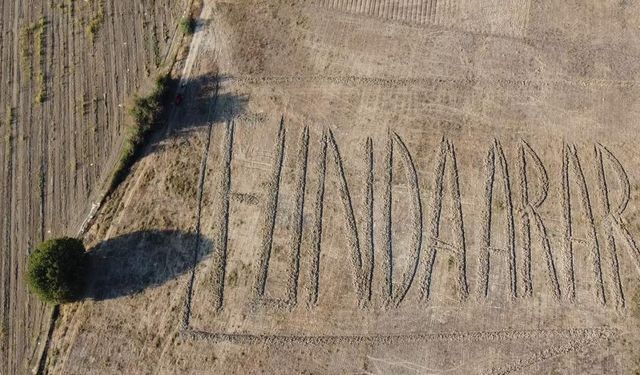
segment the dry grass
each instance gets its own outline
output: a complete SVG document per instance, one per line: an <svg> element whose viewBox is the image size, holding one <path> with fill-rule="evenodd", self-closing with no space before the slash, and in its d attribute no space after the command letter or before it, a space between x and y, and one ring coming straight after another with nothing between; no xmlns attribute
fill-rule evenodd
<svg viewBox="0 0 640 375"><path fill-rule="evenodd" d="M104 1L99 1L99 7L97 11L91 18L88 23L86 27L86 33L93 44L95 41L97 34L100 30L104 21Z"/></svg>
<svg viewBox="0 0 640 375"><path fill-rule="evenodd" d="M38 63L39 69L36 79L37 83L37 90L35 98L35 103L43 103L46 99L47 95L46 84L45 66L46 62L45 61L46 55L45 50L46 46L45 42L46 32L46 27L48 23L47 18L43 17L33 26L33 31L35 39L36 53L35 59Z"/></svg>

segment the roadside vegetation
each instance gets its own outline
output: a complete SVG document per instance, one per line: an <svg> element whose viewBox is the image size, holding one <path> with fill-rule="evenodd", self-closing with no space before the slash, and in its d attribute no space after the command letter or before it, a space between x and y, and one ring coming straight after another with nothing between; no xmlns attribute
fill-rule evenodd
<svg viewBox="0 0 640 375"><path fill-rule="evenodd" d="M165 106L170 86L171 79L169 73L164 73L155 78L153 87L147 95L135 97L129 111L132 118L131 124L127 127L122 149L116 166L112 176L109 188L109 192L113 191L124 179L135 160L135 157L147 140L151 132L159 122Z"/></svg>
<svg viewBox="0 0 640 375"><path fill-rule="evenodd" d="M28 258L27 282L31 291L37 295L42 301L52 304L58 304L78 300L85 286L87 265L87 257L82 240L66 237L41 242Z"/></svg>
<svg viewBox="0 0 640 375"><path fill-rule="evenodd" d="M191 16L184 18L180 21L180 27L183 33L189 35L193 34L195 31L196 26L196 22L194 18Z"/></svg>

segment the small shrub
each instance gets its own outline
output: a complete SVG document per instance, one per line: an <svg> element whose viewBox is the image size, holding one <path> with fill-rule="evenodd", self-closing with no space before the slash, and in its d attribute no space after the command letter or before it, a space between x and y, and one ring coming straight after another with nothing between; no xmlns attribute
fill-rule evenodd
<svg viewBox="0 0 640 375"><path fill-rule="evenodd" d="M196 26L196 22L194 18L192 17L186 17L188 18L183 18L180 22L180 27L183 33L189 35L193 34L195 31Z"/></svg>
<svg viewBox="0 0 640 375"><path fill-rule="evenodd" d="M27 275L27 282L31 290L47 303L56 304L73 301L80 297L85 285L87 258L82 241L74 238L65 237L46 241L39 244L29 257Z"/></svg>

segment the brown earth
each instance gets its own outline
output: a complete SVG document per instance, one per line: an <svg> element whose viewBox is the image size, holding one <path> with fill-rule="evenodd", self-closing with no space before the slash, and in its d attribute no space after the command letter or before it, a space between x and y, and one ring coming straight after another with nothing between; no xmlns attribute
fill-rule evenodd
<svg viewBox="0 0 640 375"><path fill-rule="evenodd" d="M90 245L93 273L85 301L63 307L47 356L47 371L60 374L113 373L485 373L632 374L640 371L638 328L640 321L639 180L637 147L639 6L633 2L435 1L254 1L234 2L206 1L181 74L185 103L170 114L168 127L101 210L84 240Z"/></svg>

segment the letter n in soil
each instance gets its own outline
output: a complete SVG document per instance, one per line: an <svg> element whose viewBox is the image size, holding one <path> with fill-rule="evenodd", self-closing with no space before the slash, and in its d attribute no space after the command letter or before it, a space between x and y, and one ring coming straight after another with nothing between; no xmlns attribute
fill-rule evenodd
<svg viewBox="0 0 640 375"><path fill-rule="evenodd" d="M479 291L481 296L487 297L489 292L489 281L493 256L500 254L506 255L508 260L510 280L510 290L512 298L517 297L517 290L515 241L513 211L510 182L507 162L502 147L496 139L488 151L485 164L486 168L486 180L481 245L479 257L479 273L480 287ZM506 242L505 247L496 246L492 238L492 229L495 223L494 216L502 215L504 223L504 235ZM497 201L497 212L493 212L496 182L500 185L503 195L503 199ZM495 181L498 174L500 179Z"/></svg>

